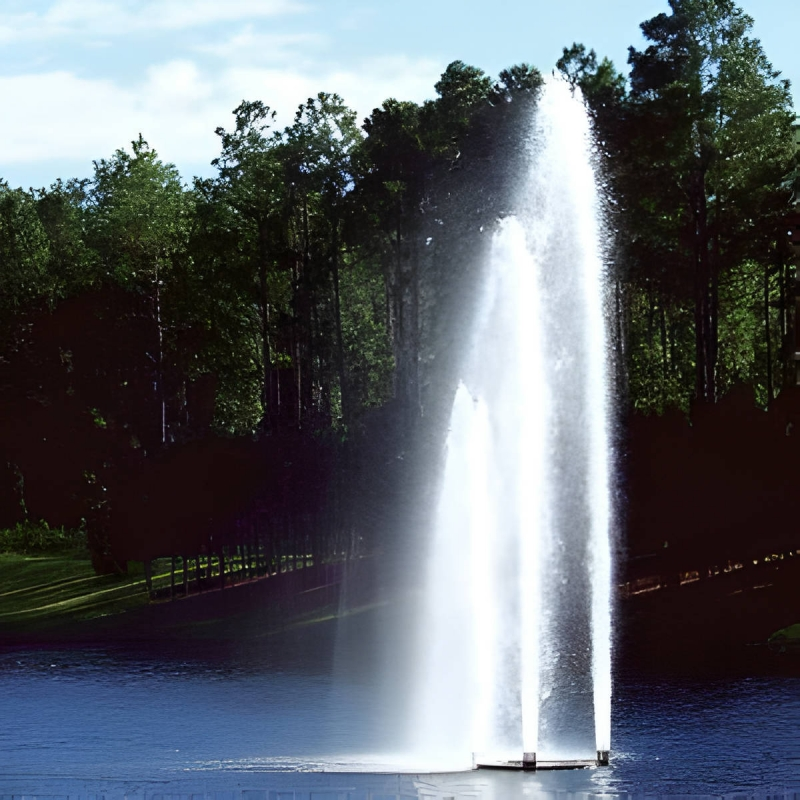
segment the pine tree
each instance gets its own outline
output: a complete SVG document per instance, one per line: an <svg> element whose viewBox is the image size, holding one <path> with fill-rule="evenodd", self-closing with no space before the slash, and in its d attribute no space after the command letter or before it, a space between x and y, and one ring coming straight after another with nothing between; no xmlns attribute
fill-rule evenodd
<svg viewBox="0 0 800 800"><path fill-rule="evenodd" d="M781 246L778 223L786 211L788 196L784 181L793 159L791 98L788 85L771 66L758 41L749 36L754 21L730 0L670 0L671 14L663 13L641 24L642 32L651 43L643 52L630 48L631 80L631 153L629 177L635 279L656 297L662 318L661 356L666 374L680 365L670 363L668 309L678 321L688 304L692 305L694 336L694 394L699 401L714 402L732 381L751 378L753 365L720 369L733 363L724 350L722 330L736 324L734 317L751 301L753 264L765 272L767 305L772 291L771 282ZM769 308L766 304L767 353L760 380L765 381L767 400L772 393L772 362Z"/></svg>

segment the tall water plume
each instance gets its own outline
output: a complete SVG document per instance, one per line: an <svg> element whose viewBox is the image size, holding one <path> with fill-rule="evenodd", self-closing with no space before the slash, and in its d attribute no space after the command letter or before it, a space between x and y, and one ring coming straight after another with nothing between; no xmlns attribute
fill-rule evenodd
<svg viewBox="0 0 800 800"><path fill-rule="evenodd" d="M548 78L530 123L526 144L527 165L512 216L504 218L494 236L469 348L454 401L423 611L412 737L415 749L442 765L464 765L475 751L506 760L520 760L522 752L536 752L539 758L585 758L610 748L611 667L611 528L608 357L604 316L605 290L599 199L593 170L591 129L583 103L562 80Z"/></svg>

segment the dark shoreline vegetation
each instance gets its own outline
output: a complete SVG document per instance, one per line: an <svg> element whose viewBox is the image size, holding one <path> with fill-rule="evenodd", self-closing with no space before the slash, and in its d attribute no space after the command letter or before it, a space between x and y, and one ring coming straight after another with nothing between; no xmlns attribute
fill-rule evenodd
<svg viewBox="0 0 800 800"><path fill-rule="evenodd" d="M188 631L218 631L244 611L233 598L258 597L280 617L312 620L334 606L344 564L360 564L364 606L380 600L374 575L412 571L432 512L447 421L482 265L499 219L510 213L525 155L522 143L543 80L538 68L519 63L494 78L456 60L435 85L436 99L421 105L389 98L362 123L338 96L322 93L300 106L290 127L275 130L273 112L261 101L242 101L231 130L220 129L216 177L188 183L142 139L94 163L94 176L28 191L0 186L0 644L175 634L168 620L202 607ZM620 538L617 557L625 653L702 650L712 627L728 653L800 621L800 602L787 588L800 563L800 538L793 523L800 429L794 240L800 246L800 173L790 91L749 33L753 22L730 0L670 0L671 10L641 24L649 46L630 50L628 77L581 44L566 48L555 69L583 93L597 133L597 163L607 194L609 308L618 398ZM316 574L325 590L301 583Z"/></svg>

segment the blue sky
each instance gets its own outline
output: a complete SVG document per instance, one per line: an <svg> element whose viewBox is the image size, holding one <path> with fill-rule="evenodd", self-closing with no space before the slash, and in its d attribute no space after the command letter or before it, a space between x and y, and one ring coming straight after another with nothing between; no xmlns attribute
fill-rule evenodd
<svg viewBox="0 0 800 800"><path fill-rule="evenodd" d="M142 133L164 160L175 163L187 181L194 175L213 175L209 161L218 154L217 126L230 127L232 109L243 99L261 99L279 113L279 124L288 124L297 105L320 91L337 92L363 117L389 96L418 101L434 96L433 85L448 63L458 58L495 75L504 67L527 60L543 71L551 70L563 47L579 40L626 71L627 46L644 47L638 23L668 8L666 0L399 0L15 0L0 0L0 175L13 186L44 186L59 178L90 176L93 160L109 156ZM795 0L740 0L740 6L755 19L754 29L773 65L800 90L800 60L797 48L799 13Z"/></svg>

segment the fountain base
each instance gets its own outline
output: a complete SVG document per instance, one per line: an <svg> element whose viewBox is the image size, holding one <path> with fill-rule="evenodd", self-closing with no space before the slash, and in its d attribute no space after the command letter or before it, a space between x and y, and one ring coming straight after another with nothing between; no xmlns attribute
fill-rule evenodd
<svg viewBox="0 0 800 800"><path fill-rule="evenodd" d="M499 769L525 771L582 769L599 766L609 766L609 751L598 751L596 759L558 760L538 760L535 753L524 753L522 760L504 760L481 754L473 754L473 769Z"/></svg>

